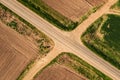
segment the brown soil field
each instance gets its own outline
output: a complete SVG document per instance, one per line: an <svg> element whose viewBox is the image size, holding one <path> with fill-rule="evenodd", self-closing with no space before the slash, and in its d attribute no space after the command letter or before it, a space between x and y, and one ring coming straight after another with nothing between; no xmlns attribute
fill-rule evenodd
<svg viewBox="0 0 120 80"><path fill-rule="evenodd" d="M102 4L108 0L51 0L53 1L49 0L43 0L48 6L52 7L52 8L60 13L66 17L74 21L79 21L80 17L84 16L85 12L86 13L91 9L97 5L98 6Z"/></svg>
<svg viewBox="0 0 120 80"><path fill-rule="evenodd" d="M87 80L81 76L80 76L75 73L71 71L65 67L57 64L58 65L54 65L47 68L36 78L33 80Z"/></svg>
<svg viewBox="0 0 120 80"><path fill-rule="evenodd" d="M38 53L38 48L32 43L24 37L12 29L8 27L2 23L0 21L0 80L16 80L16 79L25 68L30 61L36 57L37 57Z"/></svg>

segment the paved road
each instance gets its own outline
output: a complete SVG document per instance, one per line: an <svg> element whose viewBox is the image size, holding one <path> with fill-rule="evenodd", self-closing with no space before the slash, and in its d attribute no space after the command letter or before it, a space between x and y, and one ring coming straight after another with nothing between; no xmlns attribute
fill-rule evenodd
<svg viewBox="0 0 120 80"><path fill-rule="evenodd" d="M59 42L60 43L71 50L72 53L74 53L81 58L87 62L92 65L96 68L109 76L115 80L120 80L120 71L115 68L105 61L97 56L92 52L88 49L82 46L81 46L79 42L71 39L70 37L66 36L67 35L63 33L65 32L58 30L60 29L55 28L55 27L43 19L41 18L37 15L19 3L14 0L0 0L1 4L2 3L9 8L19 15L26 20L35 26L40 30L42 31L50 37L56 42ZM31 78L32 80L32 77Z"/></svg>

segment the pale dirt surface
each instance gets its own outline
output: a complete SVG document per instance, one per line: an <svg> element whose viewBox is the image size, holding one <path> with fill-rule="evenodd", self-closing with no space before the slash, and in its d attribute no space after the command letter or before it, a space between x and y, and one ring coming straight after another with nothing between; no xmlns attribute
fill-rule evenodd
<svg viewBox="0 0 120 80"><path fill-rule="evenodd" d="M96 0L90 0L88 3L87 0L43 0L44 2L52 8L60 13L66 17L74 21L79 21L80 17L84 15L86 13L96 5L98 5L99 3L99 5L104 2L104 0L100 0L94 1ZM93 5L91 5L92 2Z"/></svg>
<svg viewBox="0 0 120 80"><path fill-rule="evenodd" d="M67 68L67 67L56 64L53 65L48 67L44 70L43 69L42 73L39 74L41 75L37 75L39 76L34 79L35 80L88 80L84 78L83 77L72 72L68 69Z"/></svg>
<svg viewBox="0 0 120 80"><path fill-rule="evenodd" d="M96 68L101 71L115 80L119 80L120 78L120 71L96 55L88 49L80 45L80 39L79 37L82 32L84 32L89 25L90 24L96 20L96 18L100 17L100 15L104 14L104 12L108 11L108 8L117 1L115 0L111 0L106 4L99 10L95 13L90 16L91 17L84 21L83 24L79 25L74 31L70 32L64 32L58 29L40 17L33 12L29 10L29 9L25 7L21 4L19 3L15 0L1 0L0 2L1 2L16 13L26 20L30 22L32 24L37 28L42 31L50 37L52 38L55 43L55 47L56 46L46 57L41 60L37 61L36 65L35 65L25 77L23 80L32 80L33 76L41 69L46 65L53 59L62 51L62 52L66 51L71 52L73 53L87 62ZM100 12L101 11L103 12ZM83 28L80 28L81 27ZM73 37L74 36L76 37Z"/></svg>
<svg viewBox="0 0 120 80"><path fill-rule="evenodd" d="M38 52L36 51L38 50L35 45L28 41L23 37L13 30L7 26L0 22L0 80L16 80L16 79L24 69L29 62L36 57Z"/></svg>

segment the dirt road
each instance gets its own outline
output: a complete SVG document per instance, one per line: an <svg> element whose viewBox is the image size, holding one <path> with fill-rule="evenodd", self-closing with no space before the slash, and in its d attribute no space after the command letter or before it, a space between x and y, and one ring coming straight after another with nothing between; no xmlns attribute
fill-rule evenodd
<svg viewBox="0 0 120 80"><path fill-rule="evenodd" d="M40 17L33 12L28 9L19 3L15 0L1 0L0 2L2 3L9 8L26 20L32 24L37 28L42 31L50 37L56 42L54 43L60 43L55 45L57 46L55 47L58 49L57 47L60 46L64 49L67 48L67 50L75 54L87 62L92 65L96 68L101 71L115 80L119 80L120 78L120 71L96 55L88 49L84 47L80 44L80 37L79 37L82 32L84 32L89 25L106 12L107 12L110 6L116 2L115 0L108 0L110 1L99 10L95 13L90 16L92 18L88 18L85 22L80 25L72 32L64 32L58 29ZM64 51L65 50L61 50L55 53L54 50L48 54L44 59L37 62L37 63L33 68L35 69L31 70L25 77L24 80L31 80L35 74L37 72L44 66L51 61L54 57L60 53L60 51ZM79 35L76 35L76 32L79 33ZM83 28L78 28L81 27ZM81 29L83 30L80 30Z"/></svg>

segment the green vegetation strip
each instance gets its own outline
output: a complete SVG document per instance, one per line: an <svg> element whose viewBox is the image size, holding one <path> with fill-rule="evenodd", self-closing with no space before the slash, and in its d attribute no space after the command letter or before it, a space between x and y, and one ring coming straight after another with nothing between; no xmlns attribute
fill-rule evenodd
<svg viewBox="0 0 120 80"><path fill-rule="evenodd" d="M107 76L96 69L81 59L75 55L71 53L69 53L63 52L63 53L59 55L46 66L44 68L38 72L34 78L36 78L36 77L40 75L38 74L41 74L44 69L48 67L53 65L58 64L65 66L69 68L77 73L82 75L90 80L113 80Z"/></svg>
<svg viewBox="0 0 120 80"><path fill-rule="evenodd" d="M85 32L82 36L81 38L83 42L87 47L93 51L98 55L110 63L117 68L120 69L120 36L119 38L120 34L120 16L111 14L106 14L108 15L104 15L97 20L91 25L90 26Z"/></svg>
<svg viewBox="0 0 120 80"><path fill-rule="evenodd" d="M56 11L51 8L47 5L41 0L17 0L27 7L36 13L40 16L48 21L57 27L61 29L66 31L70 31L77 27L78 23L79 22L74 22L67 18L62 15Z"/></svg>

